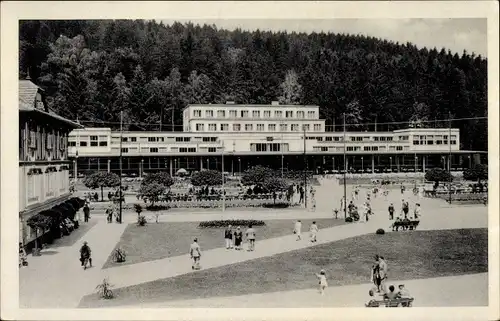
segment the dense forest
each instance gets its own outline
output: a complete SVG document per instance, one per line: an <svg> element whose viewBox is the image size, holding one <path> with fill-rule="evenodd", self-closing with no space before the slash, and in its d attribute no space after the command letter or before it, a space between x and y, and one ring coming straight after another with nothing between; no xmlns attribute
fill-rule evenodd
<svg viewBox="0 0 500 321"><path fill-rule="evenodd" d="M182 130L182 110L188 103L221 103L232 101L238 103L267 104L275 100L289 104L312 104L320 106L321 117L327 120L328 130L341 130L345 112L348 130L392 130L409 126L449 127L448 117L457 118L451 126L461 128L461 149L487 150L487 79L487 59L472 53L453 53L443 48L418 48L412 43L401 44L369 37L330 33L294 33L262 31L224 30L213 26L175 23L171 25L145 20L87 20L83 21L20 21L19 64L20 79L28 76L46 91L50 108L64 116L90 126L117 127L123 110L125 128L140 130Z"/></svg>

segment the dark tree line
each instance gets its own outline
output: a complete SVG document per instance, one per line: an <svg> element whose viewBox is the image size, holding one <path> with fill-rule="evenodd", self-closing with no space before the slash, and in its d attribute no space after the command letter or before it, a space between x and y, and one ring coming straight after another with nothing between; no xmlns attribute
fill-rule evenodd
<svg viewBox="0 0 500 321"><path fill-rule="evenodd" d="M21 21L20 26L20 74L23 79L28 71L31 78L48 92L50 108L66 117L86 121L85 125L117 127L121 110L128 128L133 124L144 130L181 130L182 120L181 110L189 103L223 103L229 100L239 103L265 104L277 99L283 103L320 105L321 117L327 119L327 125L342 124L344 112L347 116L348 130L391 130L408 127L408 123L387 125L383 123L411 121L413 126L448 127L448 122L433 121L449 118L487 117L487 59L464 51L461 55L442 49L418 48L411 43L401 44L369 37L329 33L294 33L219 29L214 26L175 23L169 26L154 21L134 20L108 20L103 21ZM461 129L461 149L487 150L487 120L453 121L453 126Z"/></svg>

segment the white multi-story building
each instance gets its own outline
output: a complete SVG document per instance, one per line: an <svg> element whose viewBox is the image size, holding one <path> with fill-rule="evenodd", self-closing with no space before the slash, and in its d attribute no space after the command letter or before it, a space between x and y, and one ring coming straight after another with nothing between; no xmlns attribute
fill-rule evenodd
<svg viewBox="0 0 500 321"><path fill-rule="evenodd" d="M122 168L125 173L141 175L145 171L167 170L173 174L181 168L191 171L207 168L222 170L222 157L225 157L224 170L231 173L240 172L255 164L265 164L272 167L291 169L330 170L344 169L343 158L345 148L347 168L365 171L397 170L412 171L423 171L431 167L447 167L449 161L452 168L463 168L479 160L477 152L461 151L459 147L459 130L442 128L412 128L387 132L330 132L325 130L325 121L319 118L319 106L300 106L272 104L268 105L239 105L228 104L190 105L183 112L183 132L113 132L108 128L89 128L73 130L69 138L69 153L74 159L79 171L93 171L100 170L117 171L119 167L118 157L120 153L120 134L122 138L121 151L123 157ZM305 163L303 154L307 155Z"/></svg>

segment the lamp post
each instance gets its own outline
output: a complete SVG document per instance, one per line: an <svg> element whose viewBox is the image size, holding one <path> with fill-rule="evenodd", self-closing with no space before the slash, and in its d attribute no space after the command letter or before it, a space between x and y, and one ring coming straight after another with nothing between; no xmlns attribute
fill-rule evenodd
<svg viewBox="0 0 500 321"><path fill-rule="evenodd" d="M343 146L344 144L343 153L344 171L343 175L344 195L344 219L347 218L347 201L346 194L347 196L346 181L346 174L347 170L346 155L346 115L344 112L343 117Z"/></svg>
<svg viewBox="0 0 500 321"><path fill-rule="evenodd" d="M466 156L468 157L469 167L469 168L473 167L471 165L471 156L470 155Z"/></svg>
<svg viewBox="0 0 500 321"><path fill-rule="evenodd" d="M241 170L241 161L240 157L238 157L239 169L239 175L241 176L242 175Z"/></svg>
<svg viewBox="0 0 500 321"><path fill-rule="evenodd" d="M447 169L446 168L446 164L445 157L443 156L441 156L442 161L443 165L443 170Z"/></svg>
<svg viewBox="0 0 500 321"><path fill-rule="evenodd" d="M415 156L415 173L417 173L418 169L418 164L417 166L418 162L418 156Z"/></svg>
<svg viewBox="0 0 500 321"><path fill-rule="evenodd" d="M209 158L207 158L207 170L211 169L209 167Z"/></svg>
<svg viewBox="0 0 500 321"><path fill-rule="evenodd" d="M390 172L392 172L392 157L388 157L390 158Z"/></svg>
<svg viewBox="0 0 500 321"><path fill-rule="evenodd" d="M304 169L303 176L304 174L304 203L306 210L307 208L307 165L306 146L306 128L304 124L303 126L303 153L304 161L303 165Z"/></svg>
<svg viewBox="0 0 500 321"><path fill-rule="evenodd" d="M118 196L119 204L119 217L118 221L121 225L122 221L122 194L123 196L122 187L122 154L123 126L123 111L121 111L120 114L120 140L119 167L119 171L120 175L119 180L119 192Z"/></svg>
<svg viewBox="0 0 500 321"><path fill-rule="evenodd" d="M364 160L362 155L361 159L362 165L362 174L364 171Z"/></svg>
<svg viewBox="0 0 500 321"><path fill-rule="evenodd" d="M142 178L144 171L144 159L141 159L141 163L140 166L141 164L140 174Z"/></svg>
<svg viewBox="0 0 500 321"><path fill-rule="evenodd" d="M222 147L221 163L222 169L222 210L224 213L225 209L225 182L224 165L224 147Z"/></svg>

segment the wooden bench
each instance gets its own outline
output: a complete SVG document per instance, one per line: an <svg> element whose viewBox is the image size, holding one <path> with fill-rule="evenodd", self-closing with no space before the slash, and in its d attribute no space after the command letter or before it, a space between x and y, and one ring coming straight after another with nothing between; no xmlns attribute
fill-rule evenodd
<svg viewBox="0 0 500 321"><path fill-rule="evenodd" d="M400 299L387 300L389 299L383 300L372 300L366 304L365 303L365 307L378 307L385 306L386 308L393 307L412 307L412 304L414 300L414 298L398 298Z"/></svg>
<svg viewBox="0 0 500 321"><path fill-rule="evenodd" d="M398 221L393 223L392 226L392 230L394 231L398 231L400 227L404 230L408 229L411 230L415 230L417 226L418 226L420 221L416 221Z"/></svg>

